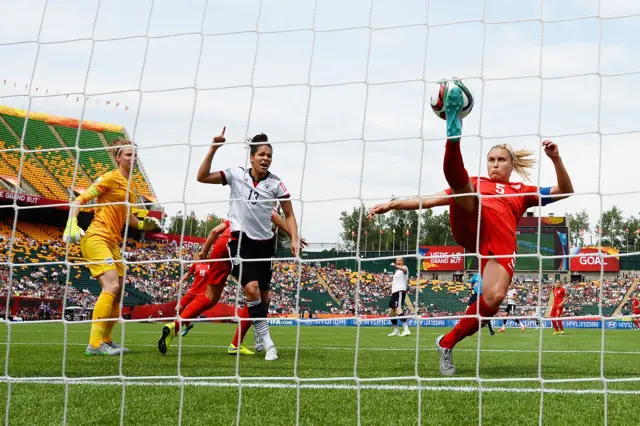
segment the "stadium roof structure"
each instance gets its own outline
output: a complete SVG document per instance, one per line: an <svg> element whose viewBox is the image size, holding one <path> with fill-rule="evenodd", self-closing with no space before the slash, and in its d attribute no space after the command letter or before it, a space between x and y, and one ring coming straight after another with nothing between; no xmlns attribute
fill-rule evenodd
<svg viewBox="0 0 640 426"><path fill-rule="evenodd" d="M0 190L4 189L59 202L67 203L79 193L85 190L101 175L117 167L109 146L111 142L120 137L129 138L124 126L88 121L80 121L76 119L22 110L0 105ZM132 178L139 190L138 203L151 204L157 203L157 197L139 159L138 164L134 171ZM17 176L23 161L21 177ZM79 156L78 166L76 171L76 156ZM22 139L25 144L21 150Z"/></svg>

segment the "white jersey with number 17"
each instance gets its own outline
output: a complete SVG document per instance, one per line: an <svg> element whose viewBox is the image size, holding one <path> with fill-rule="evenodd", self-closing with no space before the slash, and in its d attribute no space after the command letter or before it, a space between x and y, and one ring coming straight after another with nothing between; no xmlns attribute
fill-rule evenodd
<svg viewBox="0 0 640 426"><path fill-rule="evenodd" d="M271 215L277 200L290 198L290 196L283 182L275 175L268 173L265 178L259 181L254 181L251 175L251 169L246 170L240 166L221 171L223 184L230 186L229 218L230 226L232 232L242 231L250 238L254 240L267 240L273 237Z"/></svg>

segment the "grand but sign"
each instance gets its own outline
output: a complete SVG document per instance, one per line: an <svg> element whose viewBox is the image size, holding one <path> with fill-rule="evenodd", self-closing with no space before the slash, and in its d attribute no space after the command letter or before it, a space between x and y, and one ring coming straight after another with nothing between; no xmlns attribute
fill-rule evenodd
<svg viewBox="0 0 640 426"><path fill-rule="evenodd" d="M419 249L420 254L425 257L422 263L422 270L455 271L464 270L464 249L459 246L420 246Z"/></svg>

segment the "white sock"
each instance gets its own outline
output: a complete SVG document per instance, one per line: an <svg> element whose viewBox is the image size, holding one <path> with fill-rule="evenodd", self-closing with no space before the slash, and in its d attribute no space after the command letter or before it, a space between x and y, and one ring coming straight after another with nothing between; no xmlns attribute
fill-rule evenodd
<svg viewBox="0 0 640 426"><path fill-rule="evenodd" d="M269 330L267 329L265 333L261 334L261 336L260 336L265 347L265 349L268 349L274 346L276 346L275 345L270 336Z"/></svg>

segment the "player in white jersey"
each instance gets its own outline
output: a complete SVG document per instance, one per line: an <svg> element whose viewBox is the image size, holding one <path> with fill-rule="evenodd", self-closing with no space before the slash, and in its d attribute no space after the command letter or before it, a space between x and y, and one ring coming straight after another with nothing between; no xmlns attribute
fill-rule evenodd
<svg viewBox="0 0 640 426"><path fill-rule="evenodd" d="M544 307L540 306L537 306L535 310L536 320L535 318L536 324L536 329L542 328L545 329L544 322L539 320L544 316Z"/></svg>
<svg viewBox="0 0 640 426"><path fill-rule="evenodd" d="M267 318L269 303L269 291L272 274L271 261L275 253L274 235L271 223L272 211L278 199L285 217L285 222L291 234L291 250L294 256L298 255L299 240L296 220L288 192L283 182L269 171L272 160L273 149L265 134L258 134L251 139L250 156L251 168L233 167L222 171L211 172L211 163L216 152L225 141L225 127L220 136L216 136L198 171L197 180L202 183L230 185L229 217L231 236L228 246L232 264L232 274L241 284L245 292L249 317L253 320L255 332L259 337L266 350L265 360L278 360L278 352L270 336Z"/></svg>
<svg viewBox="0 0 640 426"><path fill-rule="evenodd" d="M512 281L507 292L507 306L505 312L507 317L508 316L516 313L516 307L518 300L518 293ZM514 319L515 323L521 326L521 330L523 333L526 327L523 322L522 324L519 319ZM500 332L506 332L506 328L505 330L507 319L504 319Z"/></svg>
<svg viewBox="0 0 640 426"><path fill-rule="evenodd" d="M405 318L399 319L403 325L403 331L401 334L398 329L398 321L394 316L400 316L404 314L405 299L407 294L408 282L408 268L404 264L403 258L398 257L395 262L390 265L396 268L393 278L391 286L392 295L388 306L389 308L389 315L394 328L392 332L387 336L406 336L411 334L407 322Z"/></svg>

